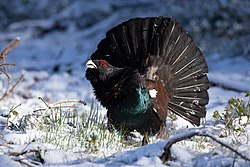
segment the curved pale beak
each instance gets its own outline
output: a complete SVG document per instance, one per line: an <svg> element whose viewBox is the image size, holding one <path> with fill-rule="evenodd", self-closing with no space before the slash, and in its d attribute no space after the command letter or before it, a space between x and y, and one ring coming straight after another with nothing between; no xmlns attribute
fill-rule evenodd
<svg viewBox="0 0 250 167"><path fill-rule="evenodd" d="M88 60L86 64L86 67L92 69L97 69L97 67L95 63L91 60Z"/></svg>

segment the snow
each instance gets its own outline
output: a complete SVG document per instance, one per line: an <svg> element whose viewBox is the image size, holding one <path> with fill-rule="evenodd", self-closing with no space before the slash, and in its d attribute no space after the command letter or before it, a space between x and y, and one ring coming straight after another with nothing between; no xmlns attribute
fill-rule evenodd
<svg viewBox="0 0 250 167"><path fill-rule="evenodd" d="M173 145L170 150L171 150L171 154L172 153L174 158L175 158L179 161L180 165L182 164L186 164L182 166L193 166L193 162L192 161L193 157L188 151L184 149L179 146L175 145Z"/></svg>
<svg viewBox="0 0 250 167"><path fill-rule="evenodd" d="M47 133L40 131L35 128L23 130L14 125L18 124L21 116L32 115L34 110L47 107L38 97L42 98L49 104L66 99L83 100L88 104L79 109L79 116L89 110L94 97L90 83L84 78L85 64L91 53L95 50L98 43L103 37L108 29L119 23L132 17L159 16L174 16L187 29L201 48L206 58L209 68L208 78L213 84L209 91L210 100L207 106L207 114L201 127L206 127L211 134L219 136L222 132L224 125L216 125L213 116L214 110L222 114L231 97L245 98L245 92L250 91L249 30L247 21L250 15L248 2L227 1L227 0L204 4L199 1L166 1L158 0L154 1L144 0L135 1L109 0L105 3L100 0L86 1L51 1L47 0L30 2L24 5L25 1L10 1L7 6L5 1L0 1L0 6L7 10L0 10L0 48L2 48L14 38L19 36L21 40L20 45L11 51L7 58L7 63L15 63L16 67L9 67L9 74L14 82L23 73L25 79L16 87L14 92L0 102L0 166L11 166L16 167L23 166L22 162L34 166L38 166L37 161L32 153L13 157L9 153L26 151L30 149L41 150L40 154L44 161L44 166L124 166L128 167L137 166L164 166L159 157L162 153L164 147L168 140L151 139L151 144L141 147L137 145L140 138L133 139L137 146L123 147L119 143L115 143L117 138L113 137L112 149L108 149L102 146L96 146L101 150L97 152L86 153L83 148L77 147L73 149L59 148L55 145L37 140ZM221 166L250 166L250 162L238 157L233 153L208 139L193 138L174 144L171 148L171 159L168 163L169 166L195 166L200 167L205 165L210 167ZM175 121L166 120L169 127L169 137L175 137L188 133L186 127L193 128L191 124L178 116ZM248 137L244 136L238 137L242 144L238 145L238 150L250 158L249 149L250 127L248 123L246 130ZM13 115L9 119L13 124L13 129L6 128L7 122L7 116L11 108L21 104L16 110L19 114L17 118ZM0 94L2 94L7 83L5 75L0 75ZM221 140L233 145L233 136L231 135ZM97 104L102 117L106 110ZM68 131L72 127L64 129L66 136ZM230 14L234 12L234 18ZM104 141L107 145L110 141ZM18 8L14 12L13 8Z"/></svg>
<svg viewBox="0 0 250 167"><path fill-rule="evenodd" d="M22 165L18 162L12 160L12 158L6 155L2 154L0 154L0 162L1 162L0 166L4 167L5 166L18 167L22 167Z"/></svg>
<svg viewBox="0 0 250 167"><path fill-rule="evenodd" d="M228 87L232 89L236 89L240 91L245 92L250 90L250 70L249 61L247 61L243 58L238 58L222 60L218 60L218 58L213 58L213 56L209 59L208 60L210 72L209 73L209 79L210 81L218 84L218 85L222 85Z"/></svg>

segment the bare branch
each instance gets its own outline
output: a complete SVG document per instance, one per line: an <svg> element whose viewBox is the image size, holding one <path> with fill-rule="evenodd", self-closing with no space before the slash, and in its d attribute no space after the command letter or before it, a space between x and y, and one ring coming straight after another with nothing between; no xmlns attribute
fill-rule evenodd
<svg viewBox="0 0 250 167"><path fill-rule="evenodd" d="M202 129L193 129L195 130L191 130L188 132L184 132L180 134L178 134L168 139L167 142L166 146L164 147L164 151L162 155L160 157L163 163L163 164L167 164L168 159L169 161L170 155L170 149L172 145L180 141L185 140L192 137L197 136L209 137L210 138L216 142L227 148L245 160L250 161L250 158L245 155L244 155L241 153L239 151L228 144L222 141L216 137L206 132L206 129L200 130Z"/></svg>
<svg viewBox="0 0 250 167"><path fill-rule="evenodd" d="M22 74L15 84L11 86L11 89L10 86L11 80L9 79L11 79L8 73L8 68L6 67L11 66L15 66L15 64L8 63L4 63L4 61L7 55L13 48L17 47L20 42L20 37L16 37L12 42L11 40L11 43L6 46L0 53L0 63L1 61L0 65L1 69L0 67L0 73L2 72L7 78L7 82L8 82L5 90L3 94L0 98L0 100L4 99L9 93L12 93L15 88L22 80L24 76Z"/></svg>
<svg viewBox="0 0 250 167"><path fill-rule="evenodd" d="M0 53L0 61L3 61L8 53L14 48L17 47L20 42L20 37L16 37L12 42L3 49Z"/></svg>
<svg viewBox="0 0 250 167"><path fill-rule="evenodd" d="M176 135L172 137L167 140L167 143L164 148L164 151L160 158L162 160L163 164L166 164L169 159L171 154L170 153L170 149L172 145L180 141L185 140L199 134L199 131L195 130L191 130L188 132L184 132Z"/></svg>
<svg viewBox="0 0 250 167"><path fill-rule="evenodd" d="M38 120L36 125L36 129L38 129L42 120L42 119L50 108L46 108L48 109L44 110L42 114Z"/></svg>
<svg viewBox="0 0 250 167"><path fill-rule="evenodd" d="M7 81L8 81L5 91L1 97L0 96L0 101L5 98L8 94L9 87L11 82L9 78Z"/></svg>
<svg viewBox="0 0 250 167"><path fill-rule="evenodd" d="M24 77L24 74L22 74L15 83L16 84L12 85L9 89L10 83L10 79L8 79L8 85L7 85L5 93L0 97L0 101L6 97L8 95L13 92L17 85L22 81L23 81Z"/></svg>
<svg viewBox="0 0 250 167"><path fill-rule="evenodd" d="M18 156L26 154L32 152L36 152L34 153L39 152L39 150L29 149L28 150L21 152L12 152L8 154L11 156Z"/></svg>
<svg viewBox="0 0 250 167"><path fill-rule="evenodd" d="M15 66L15 64L13 63L2 63L4 64L0 64L0 68L2 66Z"/></svg>
<svg viewBox="0 0 250 167"><path fill-rule="evenodd" d="M37 109L33 111L33 113L43 111L47 109L45 108L40 108L42 109Z"/></svg>
<svg viewBox="0 0 250 167"><path fill-rule="evenodd" d="M50 107L48 103L47 105L47 103L42 97L38 97L38 99L42 101L49 109Z"/></svg>
<svg viewBox="0 0 250 167"><path fill-rule="evenodd" d="M205 132L198 135L201 136L208 137L210 138L223 146L227 148L238 155L239 156L245 160L250 161L250 158L246 156L241 153L236 149L226 143L222 141L216 137L212 135Z"/></svg>
<svg viewBox="0 0 250 167"><path fill-rule="evenodd" d="M12 93L15 88L19 83L23 81L24 77L24 74L22 74L16 82L11 88L9 91L9 93Z"/></svg>
<svg viewBox="0 0 250 167"><path fill-rule="evenodd" d="M8 79L9 81L10 79L10 77L6 71L1 69L1 72L5 74Z"/></svg>
<svg viewBox="0 0 250 167"><path fill-rule="evenodd" d="M40 150L32 149L28 149L28 150L20 152L10 152L4 153L10 156L12 156L12 158L14 161L18 161L19 162L25 166L32 167L41 166L44 161L44 159L43 159L39 156L40 154ZM27 155L24 155L28 153L35 153L35 154L40 161L35 161L26 156Z"/></svg>

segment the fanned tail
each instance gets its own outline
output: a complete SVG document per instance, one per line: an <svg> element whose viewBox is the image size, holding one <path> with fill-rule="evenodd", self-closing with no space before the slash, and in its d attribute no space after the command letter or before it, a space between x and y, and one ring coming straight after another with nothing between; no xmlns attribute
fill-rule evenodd
<svg viewBox="0 0 250 167"><path fill-rule="evenodd" d="M178 22L172 20L168 27L168 31L165 31L164 36L168 36L167 40L165 41L164 48L165 49L163 54L164 60L165 69L169 75L165 77L166 86L170 95L170 100L168 105L168 109L173 112L177 114L190 122L196 125L200 125L200 119L206 116L205 106L208 104L209 99L207 91L209 87L209 82L206 74L208 73L208 67L206 62L200 50L196 45L193 39L189 35L181 26ZM164 78L163 74L161 78Z"/></svg>
<svg viewBox="0 0 250 167"><path fill-rule="evenodd" d="M193 40L177 21L171 18L155 17L151 17L149 18L134 18L120 24L108 31L105 38L99 43L98 48L92 55L90 59L104 59L114 66L119 67L131 67L138 70L140 74L151 80L155 80L162 83L166 89L169 95L168 109L194 124L199 126L201 118L205 117L205 105L208 104L209 99L207 91L209 87L209 82L207 77L208 69L207 64L201 52Z"/></svg>

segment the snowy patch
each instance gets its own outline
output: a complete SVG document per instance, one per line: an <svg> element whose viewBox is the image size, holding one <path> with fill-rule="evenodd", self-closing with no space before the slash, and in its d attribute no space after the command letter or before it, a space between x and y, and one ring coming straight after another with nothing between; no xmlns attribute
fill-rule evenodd
<svg viewBox="0 0 250 167"><path fill-rule="evenodd" d="M85 153L86 145L67 150L67 145L59 150L58 145L49 143L61 142L55 140L42 143L37 142L36 140L49 134L34 128L29 130L17 128L22 117L34 114L34 110L46 108L46 104L37 98L41 97L49 104L62 100L73 99L86 101L87 106L76 111L79 116L90 115L91 102L95 99L90 83L85 79L86 61L96 48L98 43L104 36L107 30L125 20L134 17L159 16L174 17L182 24L189 23L183 26L189 30L205 55L209 68L208 78L215 84L209 90L210 101L206 108L208 110L201 126L207 127L210 133L218 136L222 135L221 140L235 146L235 139L232 134L223 138L225 125L216 125L213 116L215 110L222 114L228 104L228 100L232 97L238 97L245 100L245 92L250 90L249 33L243 29L248 28L242 20L249 19L247 2L237 1L223 1L207 3L196 1L188 2L184 5L177 1L155 1L141 0L137 1L109 0L105 3L100 0L95 0L88 2L72 1L53 1L46 0L23 4L23 1L1 1L0 3L5 9L0 12L1 25L0 38L0 44L1 50L10 40L19 35L21 39L20 46L11 51L5 62L15 63L17 67L10 67L8 72L13 82L23 73L24 79L7 98L0 101L0 166L21 167L20 159L25 159L25 162L29 162L29 166L39 166L27 160L34 158L34 154L30 153L19 156L10 156L10 153L31 150L41 150L41 156L45 166L98 166L102 167L109 166L124 166L128 167L141 166L163 166L159 157L163 151L166 141L151 138L151 144L143 147L139 147L141 139L139 134L133 142L138 145L131 147L121 147L127 144L119 142L111 144L115 140L114 136L109 140L104 140L105 145L101 147L91 143L91 146L99 148L98 152ZM168 162L168 166L191 166L200 167L207 166L211 167L220 166L250 166L250 162L244 160L233 153L208 139L196 137L174 144L171 148L172 159ZM168 119L168 137L175 136L193 126L178 115L175 120ZM237 149L250 158L250 146L244 137L250 138L250 127L248 123L245 133L237 137L241 143ZM73 121L67 123L68 129L63 129L62 135L70 138L73 133ZM105 108L98 106L103 123L99 128L106 128L107 121ZM6 86L6 76L0 74L0 93L3 94ZM11 108L20 104L22 105L15 109L18 116L9 115ZM152 98L156 97L158 92L154 89L148 91ZM97 132L92 130L92 135L89 140L94 139ZM48 112L45 116L49 120L52 113ZM235 17L228 17L232 10ZM247 123L244 116L242 122ZM109 145L111 149L107 149L106 145ZM239 17L240 21L233 19ZM204 34L207 30L212 32ZM179 36L175 42L179 42ZM180 106L186 103L180 102ZM211 25L209 18L213 21ZM6 128L7 125L13 129ZM23 19L28 16L28 20Z"/></svg>

